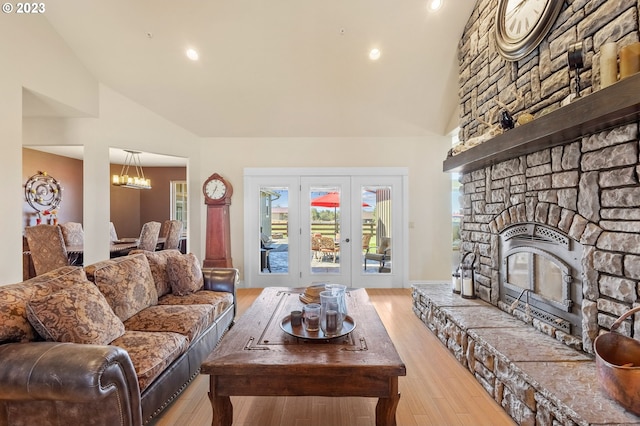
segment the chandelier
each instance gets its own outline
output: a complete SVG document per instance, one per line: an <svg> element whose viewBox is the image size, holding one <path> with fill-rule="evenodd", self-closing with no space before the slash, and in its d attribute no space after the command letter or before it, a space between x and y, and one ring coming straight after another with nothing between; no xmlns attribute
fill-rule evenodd
<svg viewBox="0 0 640 426"><path fill-rule="evenodd" d="M151 189L150 179L145 178L140 159L140 152L137 151L125 150L126 154L125 160L120 175L112 175L112 185L135 189ZM129 175L130 168L135 169L135 176Z"/></svg>

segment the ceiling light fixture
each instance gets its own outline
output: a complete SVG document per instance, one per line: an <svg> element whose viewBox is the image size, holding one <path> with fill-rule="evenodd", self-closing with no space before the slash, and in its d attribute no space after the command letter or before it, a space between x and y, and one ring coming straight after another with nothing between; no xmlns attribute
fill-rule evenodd
<svg viewBox="0 0 640 426"><path fill-rule="evenodd" d="M381 55L381 51L379 49L375 48L373 48L369 53L369 58L374 61L378 60L379 59Z"/></svg>
<svg viewBox="0 0 640 426"><path fill-rule="evenodd" d="M431 11L435 11L439 10L442 6L443 4L443 0L430 0L429 5L429 7Z"/></svg>
<svg viewBox="0 0 640 426"><path fill-rule="evenodd" d="M150 179L145 178L140 160L140 152L138 151L125 150L126 154L125 160L120 175L112 175L112 185L135 189L151 189ZM129 170L132 165L135 169L136 176L129 176Z"/></svg>
<svg viewBox="0 0 640 426"><path fill-rule="evenodd" d="M190 48L186 50L186 55L189 59L193 61L197 61L199 59L199 55L197 51L195 49L191 48Z"/></svg>

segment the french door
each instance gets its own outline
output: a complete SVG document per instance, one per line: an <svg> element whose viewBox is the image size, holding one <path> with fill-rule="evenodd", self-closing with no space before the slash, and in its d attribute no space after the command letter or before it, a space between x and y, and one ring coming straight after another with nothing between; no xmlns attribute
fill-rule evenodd
<svg viewBox="0 0 640 426"><path fill-rule="evenodd" d="M301 256L300 275L301 283L329 282L350 285L352 268L351 257L352 232L351 209L353 202L350 192L350 176L302 176L301 181L301 195L299 208L301 213L301 235L300 244Z"/></svg>
<svg viewBox="0 0 640 426"><path fill-rule="evenodd" d="M406 193L406 169L375 169L376 175L369 169L325 169L245 169L245 253L244 260L245 278L250 287L282 286L301 287L324 282L340 283L352 287L402 287L408 266L406 259L407 228L405 215Z"/></svg>

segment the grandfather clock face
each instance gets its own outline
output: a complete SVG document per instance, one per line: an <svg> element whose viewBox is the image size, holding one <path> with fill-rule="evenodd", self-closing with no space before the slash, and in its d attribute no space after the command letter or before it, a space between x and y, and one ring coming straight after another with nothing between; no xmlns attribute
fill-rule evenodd
<svg viewBox="0 0 640 426"><path fill-rule="evenodd" d="M231 197L233 189L230 183L217 173L210 176L203 184L203 192L206 204L230 204Z"/></svg>
<svg viewBox="0 0 640 426"><path fill-rule="evenodd" d="M233 189L230 183L217 173L210 176L203 184L203 193L207 207L206 247L205 258L203 262L203 267L232 267L229 206L231 203L231 197Z"/></svg>

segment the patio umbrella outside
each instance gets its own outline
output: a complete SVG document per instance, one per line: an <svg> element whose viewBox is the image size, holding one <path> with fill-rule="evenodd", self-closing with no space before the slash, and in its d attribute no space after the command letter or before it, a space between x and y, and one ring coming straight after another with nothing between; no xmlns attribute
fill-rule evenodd
<svg viewBox="0 0 640 426"><path fill-rule="evenodd" d="M311 206L322 207L334 208L334 215L335 233L337 236L337 209L340 205L340 194L334 191L318 197L311 200ZM369 207L369 205L363 202L362 205L364 207Z"/></svg>

